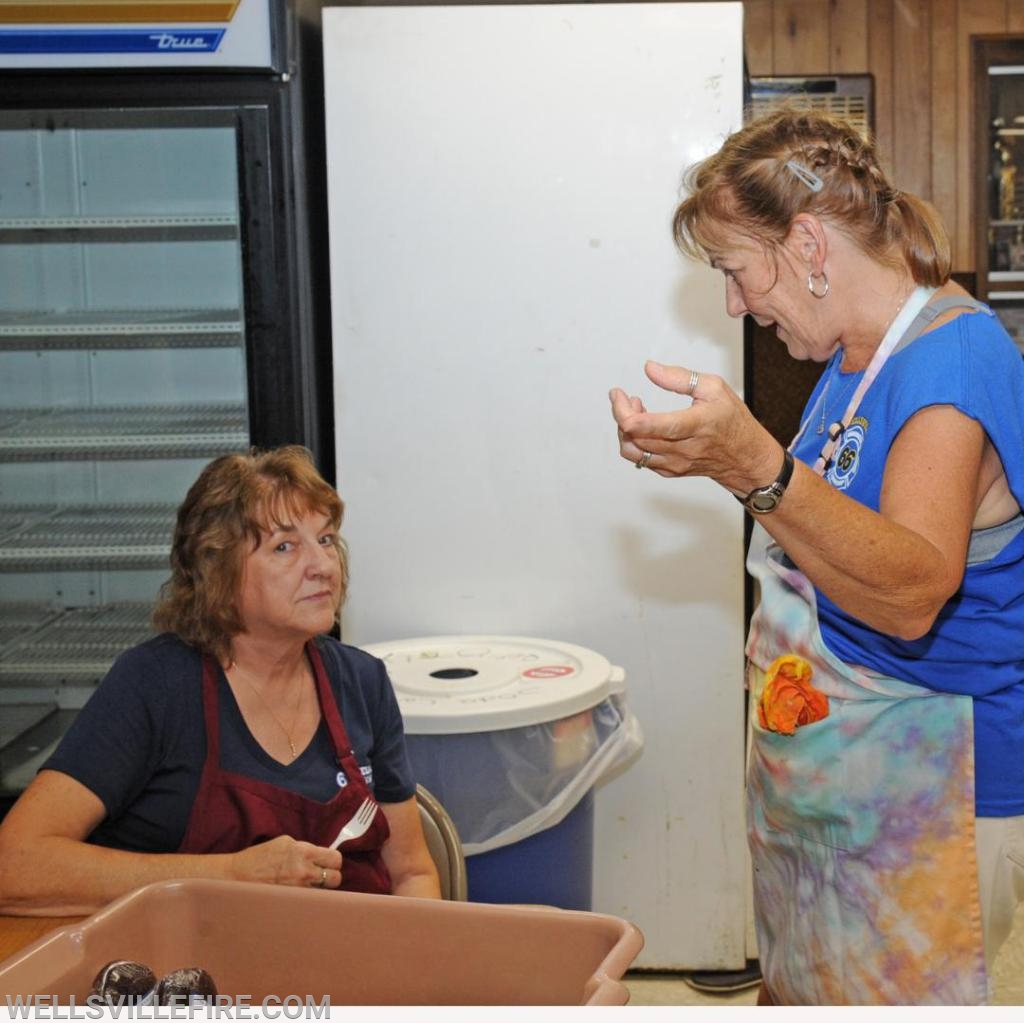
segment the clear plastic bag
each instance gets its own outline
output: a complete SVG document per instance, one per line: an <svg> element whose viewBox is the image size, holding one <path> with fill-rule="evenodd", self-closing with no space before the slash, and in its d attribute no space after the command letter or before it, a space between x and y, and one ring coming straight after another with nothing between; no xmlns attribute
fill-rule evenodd
<svg viewBox="0 0 1024 1023"><path fill-rule="evenodd" d="M551 722L496 731L441 735L407 735L407 742L416 778L441 801L457 826L467 856L482 853L515 843L561 822L593 786L629 765L643 749L643 736L639 722L629 710L622 695L615 694L588 710Z"/></svg>

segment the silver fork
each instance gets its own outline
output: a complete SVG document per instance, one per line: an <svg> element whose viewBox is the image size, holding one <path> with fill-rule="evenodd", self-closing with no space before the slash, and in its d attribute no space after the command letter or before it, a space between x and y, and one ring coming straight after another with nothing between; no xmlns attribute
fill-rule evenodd
<svg viewBox="0 0 1024 1023"><path fill-rule="evenodd" d="M369 796L359 807L354 815L343 827L329 848L336 849L343 843L360 837L369 829L379 806Z"/></svg>

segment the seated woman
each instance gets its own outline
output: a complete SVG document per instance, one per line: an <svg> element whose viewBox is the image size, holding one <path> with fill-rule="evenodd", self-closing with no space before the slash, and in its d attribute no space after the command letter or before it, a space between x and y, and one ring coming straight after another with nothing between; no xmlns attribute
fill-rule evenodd
<svg viewBox="0 0 1024 1023"><path fill-rule="evenodd" d="M334 624L346 592L347 562L339 531L344 505L318 473L306 449L290 446L268 452L222 456L206 466L179 509L171 554L172 573L153 617L160 634L120 655L63 740L0 825L0 912L23 915L84 914L145 883L174 878L197 877L439 898L438 877L423 837L399 708L382 662L324 635ZM369 797L379 806L366 833L333 849L335 837Z"/></svg>

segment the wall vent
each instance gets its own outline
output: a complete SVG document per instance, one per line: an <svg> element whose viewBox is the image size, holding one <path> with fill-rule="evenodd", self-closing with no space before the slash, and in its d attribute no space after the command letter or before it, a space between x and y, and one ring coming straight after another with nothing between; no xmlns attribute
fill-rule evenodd
<svg viewBox="0 0 1024 1023"><path fill-rule="evenodd" d="M752 77L748 79L748 93L746 105L749 120L787 105L807 108L844 118L866 136L870 134L873 124L873 77L869 74L852 75L771 77Z"/></svg>

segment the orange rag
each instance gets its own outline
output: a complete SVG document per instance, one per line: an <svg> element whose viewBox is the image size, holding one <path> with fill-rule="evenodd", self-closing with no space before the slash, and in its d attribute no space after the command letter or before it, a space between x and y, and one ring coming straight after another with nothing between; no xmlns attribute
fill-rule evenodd
<svg viewBox="0 0 1024 1023"><path fill-rule="evenodd" d="M762 728L788 735L794 735L796 728L819 720L829 714L827 696L810 684L813 669L807 661L793 654L786 654L775 659L766 671L765 682L758 706L758 717Z"/></svg>

